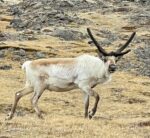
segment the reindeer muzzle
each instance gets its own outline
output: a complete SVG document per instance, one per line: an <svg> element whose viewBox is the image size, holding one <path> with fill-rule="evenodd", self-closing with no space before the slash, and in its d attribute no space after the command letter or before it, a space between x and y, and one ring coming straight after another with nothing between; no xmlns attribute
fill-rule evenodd
<svg viewBox="0 0 150 138"><path fill-rule="evenodd" d="M115 71L116 71L117 67L115 64L111 64L109 67L109 72L112 73Z"/></svg>

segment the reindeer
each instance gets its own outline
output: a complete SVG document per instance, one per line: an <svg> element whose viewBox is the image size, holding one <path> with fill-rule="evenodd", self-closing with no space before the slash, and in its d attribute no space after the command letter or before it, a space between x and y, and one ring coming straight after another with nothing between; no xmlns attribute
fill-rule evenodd
<svg viewBox="0 0 150 138"><path fill-rule="evenodd" d="M85 110L84 117L86 118L90 118L90 119L95 115L100 98L99 94L95 92L92 88L94 88L97 84L101 84L111 80L111 74L116 71L117 66L116 63L122 56L130 52L132 50L127 50L123 52L122 51L127 47L134 37L135 36L135 32L133 33L127 42L116 51L106 52L99 44L93 36L89 28L87 28L87 30L88 34L95 45L97 47L98 51L100 57L97 57L86 54L79 56L75 58L59 58L39 59L31 61L27 61L22 65L22 69L24 69L26 74L26 83L24 88L19 91L15 93L15 99L11 109L11 112L8 114L7 119L12 119L14 115L18 101L24 96L29 94L33 92L33 95L31 99L31 102L34 109L39 118L42 118L42 115L38 107L38 101L41 96L46 89L51 91L55 91L60 92L72 90L78 88L84 93L84 106ZM89 103L89 97L92 96L95 98L95 102L93 108L88 113Z"/></svg>

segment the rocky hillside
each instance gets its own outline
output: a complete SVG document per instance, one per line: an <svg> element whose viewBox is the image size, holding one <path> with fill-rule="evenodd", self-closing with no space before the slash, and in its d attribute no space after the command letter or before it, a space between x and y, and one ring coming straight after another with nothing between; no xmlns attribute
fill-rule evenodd
<svg viewBox="0 0 150 138"><path fill-rule="evenodd" d="M12 5L7 9L7 14L14 16L7 28L13 28L18 31L14 33L2 32L0 34L0 41L12 40L15 41L36 40L37 35L45 35L50 36L57 37L61 40L68 41L81 41L89 39L86 32L86 27L91 27L94 31L100 41L99 42L101 45L108 48L114 44L118 41L125 41L129 36L131 32L136 31L137 35L132 44L136 47L133 49L134 53L134 58L136 58L136 63L131 59L127 59L123 67L121 62L120 68L127 70L135 70L139 74L150 76L149 68L150 62L149 43L150 43L149 39L150 37L149 33L150 17L149 13L150 11L149 7L150 5L149 1L140 0L134 1L115 1L115 2L107 0L108 1L98 0L57 0L33 0L35 1L28 0L24 0L18 4ZM111 19L112 25L108 24L107 26L107 18L111 17L112 15L117 17L118 22L116 22ZM99 16L106 18L102 19L104 21L96 21ZM120 19L125 21L123 24L119 22Z"/></svg>

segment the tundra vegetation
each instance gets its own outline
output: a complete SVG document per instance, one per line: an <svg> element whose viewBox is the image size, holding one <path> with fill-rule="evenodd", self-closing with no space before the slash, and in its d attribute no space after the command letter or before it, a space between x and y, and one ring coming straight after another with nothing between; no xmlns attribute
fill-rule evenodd
<svg viewBox="0 0 150 138"><path fill-rule="evenodd" d="M49 0L35 0L37 1L25 0L20 3L14 3L15 1L4 0L4 2L0 2L0 88L0 137L69 137L87 137L85 138L97 137L108 138L106 137L117 138L123 137L132 138L146 138L150 137L150 88L150 74L149 70L150 60L150 45L149 38L150 34L149 17L149 1L140 0L126 1L113 1L109 0L105 1L99 0L63 0L59 1ZM85 28L90 28L101 47L105 49L108 53L117 50L129 37L132 32L136 32L136 36L130 45L131 52L121 58L117 63L118 67L117 71L112 76L112 81L104 85L98 85L93 88L101 97L95 116L90 120L84 118L84 114L83 93L77 89L67 92L60 93L52 91L50 92L46 90L41 97L39 102L39 106L45 119L38 119L32 107L30 100L31 94L24 97L19 101L13 120L5 120L6 115L10 112L16 91L23 87L25 82L24 73L21 69L21 65L28 60L35 60L41 58L74 58L81 55L86 54L97 56L97 50L92 41L92 44ZM94 102L94 98L90 97L90 103L89 108L92 109ZM9 5L13 3L14 5Z"/></svg>

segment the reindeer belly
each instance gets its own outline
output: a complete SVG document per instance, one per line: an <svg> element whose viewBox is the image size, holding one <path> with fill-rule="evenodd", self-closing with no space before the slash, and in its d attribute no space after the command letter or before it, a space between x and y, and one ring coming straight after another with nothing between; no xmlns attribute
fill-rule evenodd
<svg viewBox="0 0 150 138"><path fill-rule="evenodd" d="M48 89L52 91L56 91L60 92L63 91L61 92L66 91L67 91L77 88L76 84L73 84L75 83L66 79L56 78L57 77L53 78L49 78L47 83L48 87Z"/></svg>

